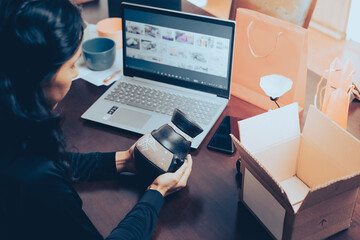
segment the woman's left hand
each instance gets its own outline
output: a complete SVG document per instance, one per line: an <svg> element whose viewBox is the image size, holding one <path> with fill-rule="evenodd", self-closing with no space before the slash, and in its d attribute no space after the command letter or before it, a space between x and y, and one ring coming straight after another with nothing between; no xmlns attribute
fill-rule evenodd
<svg viewBox="0 0 360 240"><path fill-rule="evenodd" d="M118 172L126 172L137 173L135 166L134 157L134 150L135 144L128 149L129 150L116 152L115 157L115 161L116 167Z"/></svg>

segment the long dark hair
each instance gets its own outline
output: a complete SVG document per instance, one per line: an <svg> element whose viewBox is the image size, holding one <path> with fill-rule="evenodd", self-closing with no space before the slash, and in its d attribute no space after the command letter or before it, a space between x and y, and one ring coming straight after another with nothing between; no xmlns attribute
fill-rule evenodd
<svg viewBox="0 0 360 240"><path fill-rule="evenodd" d="M0 5L0 124L0 152L13 151L30 151L38 154L55 155L65 147L60 126L60 116L53 113L44 95L42 86L53 78L62 65L74 55L79 48L82 38L83 30L80 10L68 0L1 0Z"/></svg>

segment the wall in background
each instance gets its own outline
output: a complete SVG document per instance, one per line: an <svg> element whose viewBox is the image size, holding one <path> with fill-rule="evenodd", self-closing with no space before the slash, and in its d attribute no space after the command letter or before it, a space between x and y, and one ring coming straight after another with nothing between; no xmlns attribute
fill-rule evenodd
<svg viewBox="0 0 360 240"><path fill-rule="evenodd" d="M348 25L346 34L346 38L349 40L352 40L357 42L360 43L360 25L359 27L360 19L360 1L358 0L354 0L353 2L352 0L351 7L349 17Z"/></svg>
<svg viewBox="0 0 360 240"><path fill-rule="evenodd" d="M348 21L349 11L350 13L351 0L318 0L310 23L310 26L331 36L337 39L345 39ZM352 2L360 2L356 0Z"/></svg>
<svg viewBox="0 0 360 240"><path fill-rule="evenodd" d="M207 0L207 4L203 7L202 8L206 11L220 18L227 19L228 19L230 11L232 0ZM191 0L194 1L196 0Z"/></svg>

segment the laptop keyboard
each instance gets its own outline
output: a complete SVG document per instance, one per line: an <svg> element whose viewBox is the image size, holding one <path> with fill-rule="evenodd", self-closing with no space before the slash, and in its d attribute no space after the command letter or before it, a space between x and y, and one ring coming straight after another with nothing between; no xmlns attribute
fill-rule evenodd
<svg viewBox="0 0 360 240"><path fill-rule="evenodd" d="M172 116L174 109L177 108L185 113L196 122L202 124L208 124L210 119L216 112L220 106L220 105L209 102L199 100L194 98L186 97L146 87L128 83L121 82L104 98L107 100L132 106Z"/></svg>

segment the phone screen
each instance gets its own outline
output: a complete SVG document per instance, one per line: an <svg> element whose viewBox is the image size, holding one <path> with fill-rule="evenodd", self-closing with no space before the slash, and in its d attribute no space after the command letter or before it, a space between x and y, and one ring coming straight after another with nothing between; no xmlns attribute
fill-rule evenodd
<svg viewBox="0 0 360 240"><path fill-rule="evenodd" d="M207 147L212 150L213 150L229 154L233 154L235 150L234 147L232 140L229 134L231 133L231 120L230 116L225 116L215 133L211 139Z"/></svg>

